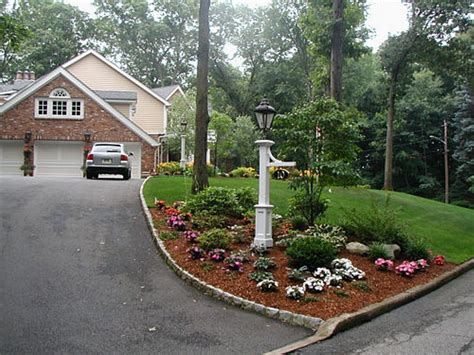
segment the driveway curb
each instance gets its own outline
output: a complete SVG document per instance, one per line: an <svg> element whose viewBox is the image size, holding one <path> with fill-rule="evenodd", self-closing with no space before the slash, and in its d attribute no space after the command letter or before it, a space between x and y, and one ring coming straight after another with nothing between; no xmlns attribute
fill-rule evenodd
<svg viewBox="0 0 474 355"><path fill-rule="evenodd" d="M177 275L190 284L204 293L215 298L226 302L232 305L275 319L297 326L302 326L314 330L318 329L323 320L319 318L307 316L286 311L275 308L265 306L231 294L204 282L194 276L179 266L167 251L163 243L159 237L159 231L154 227L152 216L147 206L143 193L144 186L148 180L153 177L148 177L141 186L140 191L140 198L143 211L155 245L160 254L166 263Z"/></svg>
<svg viewBox="0 0 474 355"><path fill-rule="evenodd" d="M356 312L350 314L346 313L323 322L315 334L302 340L296 342L274 350L265 354L285 354L308 346L331 337L340 332L364 323L392 310L417 299L437 289L470 270L474 268L474 258L472 258L450 271L423 285L417 286L383 301L368 306Z"/></svg>

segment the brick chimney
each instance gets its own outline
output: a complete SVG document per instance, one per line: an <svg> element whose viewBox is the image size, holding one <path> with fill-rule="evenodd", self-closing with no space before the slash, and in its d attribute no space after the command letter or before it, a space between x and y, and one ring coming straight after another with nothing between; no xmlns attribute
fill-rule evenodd
<svg viewBox="0 0 474 355"><path fill-rule="evenodd" d="M23 78L23 72L21 71L17 71L16 76L16 80L22 80Z"/></svg>
<svg viewBox="0 0 474 355"><path fill-rule="evenodd" d="M23 78L24 80L28 80L30 79L30 75L29 71L24 71L23 74Z"/></svg>
<svg viewBox="0 0 474 355"><path fill-rule="evenodd" d="M35 73L36 72L32 71L30 73L30 80L36 80Z"/></svg>

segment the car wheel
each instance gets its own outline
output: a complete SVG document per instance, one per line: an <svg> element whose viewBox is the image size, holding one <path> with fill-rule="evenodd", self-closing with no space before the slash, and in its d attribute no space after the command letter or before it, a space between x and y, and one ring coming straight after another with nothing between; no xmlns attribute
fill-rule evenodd
<svg viewBox="0 0 474 355"><path fill-rule="evenodd" d="M130 178L130 174L128 171L126 172L121 176L123 176L123 180L129 180Z"/></svg>
<svg viewBox="0 0 474 355"><path fill-rule="evenodd" d="M93 174L87 171L86 172L86 178L88 179L92 179L93 178Z"/></svg>

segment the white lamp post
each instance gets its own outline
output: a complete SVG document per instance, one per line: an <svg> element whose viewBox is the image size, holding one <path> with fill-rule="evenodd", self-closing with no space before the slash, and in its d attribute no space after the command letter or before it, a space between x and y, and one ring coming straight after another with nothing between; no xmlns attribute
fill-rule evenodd
<svg viewBox="0 0 474 355"><path fill-rule="evenodd" d="M258 204L255 205L256 211L256 220L255 235L253 245L265 249L273 246L272 229L272 210L273 206L270 203L270 178L269 167L286 167L295 166L296 162L284 162L276 159L272 154L270 149L274 143L273 141L264 139L255 141L259 148L259 191ZM268 101L265 97L255 109L256 116L260 128L264 130L265 137L267 132L271 127L276 111L272 106L270 106Z"/></svg>
<svg viewBox="0 0 474 355"><path fill-rule="evenodd" d="M186 165L185 148L185 141L186 135L185 135L187 124L187 122L183 121L181 123L182 134L181 135L181 152L180 167L181 169L185 169Z"/></svg>

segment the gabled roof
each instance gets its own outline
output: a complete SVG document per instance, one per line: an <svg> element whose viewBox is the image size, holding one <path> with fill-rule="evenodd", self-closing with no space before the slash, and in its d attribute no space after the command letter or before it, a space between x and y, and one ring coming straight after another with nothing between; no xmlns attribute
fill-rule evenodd
<svg viewBox="0 0 474 355"><path fill-rule="evenodd" d="M137 94L136 92L128 91L119 91L99 90L95 90L96 95L97 94L103 99L107 101L136 101L137 99Z"/></svg>
<svg viewBox="0 0 474 355"><path fill-rule="evenodd" d="M93 55L94 56L107 65L136 85L158 100L166 106L170 106L171 105L167 100L162 97L158 95L149 88L139 81L128 74L122 70L117 66L105 58L94 50L89 50L72 59L66 63L61 66L64 68L66 68L79 61L89 55Z"/></svg>
<svg viewBox="0 0 474 355"><path fill-rule="evenodd" d="M182 90L179 85L170 85L172 86L167 86L154 88L151 90L160 96L167 100L177 91L179 91L184 97L184 93Z"/></svg>
<svg viewBox="0 0 474 355"><path fill-rule="evenodd" d="M56 78L62 76L69 80L73 84L82 91L116 119L145 141L152 146L158 146L159 144L143 130L127 118L105 101L97 94L64 68L59 66L58 68L37 80L33 84L26 87L11 99L7 102L0 106L0 115L14 107Z"/></svg>

